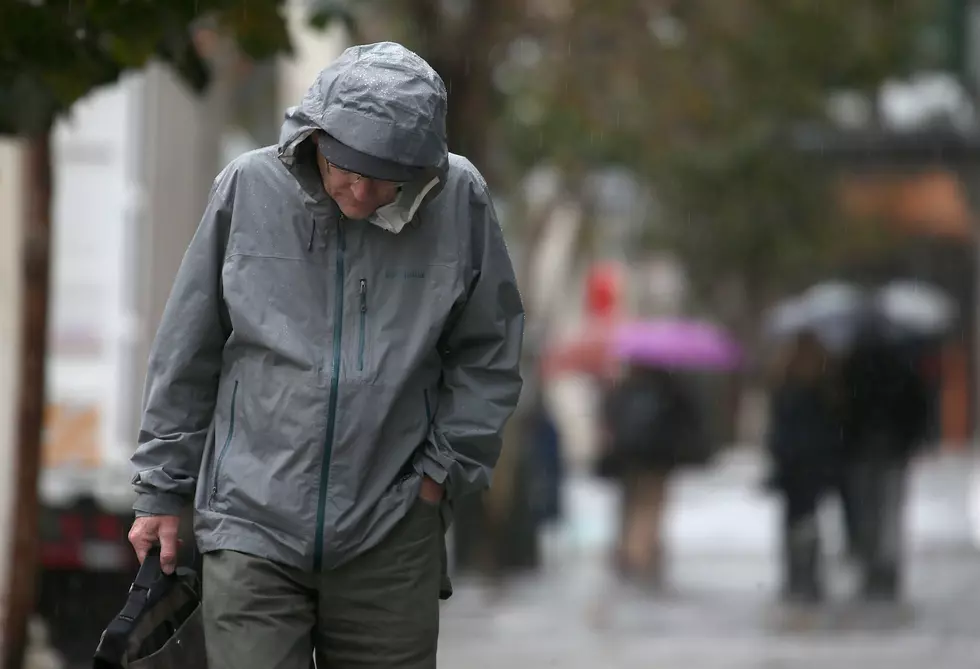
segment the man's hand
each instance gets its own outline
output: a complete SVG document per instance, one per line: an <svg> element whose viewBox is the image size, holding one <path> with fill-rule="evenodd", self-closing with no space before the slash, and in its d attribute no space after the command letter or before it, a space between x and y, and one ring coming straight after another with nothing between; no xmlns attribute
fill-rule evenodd
<svg viewBox="0 0 980 669"><path fill-rule="evenodd" d="M139 562L142 564L151 548L156 544L160 544L160 555L161 567L164 573L169 574L173 573L176 565L178 542L179 516L160 515L154 516L139 517L135 519L128 536L129 540L136 552Z"/></svg>
<svg viewBox="0 0 980 669"><path fill-rule="evenodd" d="M433 505L438 505L442 500L444 496L444 487L425 475L422 480L421 488L419 496L423 501Z"/></svg>

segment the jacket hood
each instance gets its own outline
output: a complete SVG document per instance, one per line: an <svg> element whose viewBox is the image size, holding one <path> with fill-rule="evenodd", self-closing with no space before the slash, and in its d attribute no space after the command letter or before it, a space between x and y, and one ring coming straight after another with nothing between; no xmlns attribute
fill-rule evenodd
<svg viewBox="0 0 980 669"><path fill-rule="evenodd" d="M444 185L448 168L448 150L446 138L447 93L442 79L421 57L401 45L389 42L349 47L330 65L322 70L299 105L287 110L279 141L279 158L302 183L300 151L315 130L324 131L345 145L374 157L422 169L418 178L403 185L395 202L378 209L370 218L370 222L396 234L410 221L427 198L434 196Z"/></svg>

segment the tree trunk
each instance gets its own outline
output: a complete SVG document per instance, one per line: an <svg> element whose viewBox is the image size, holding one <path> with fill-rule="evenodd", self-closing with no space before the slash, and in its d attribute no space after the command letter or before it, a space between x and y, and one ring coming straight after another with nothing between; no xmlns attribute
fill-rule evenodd
<svg viewBox="0 0 980 669"><path fill-rule="evenodd" d="M31 137L27 145L24 169L26 177L26 211L24 231L24 271L19 389L19 402L14 500L11 519L13 537L7 544L11 552L5 617L3 624L3 669L18 669L22 667L28 642L28 623L34 611L38 542L38 480L41 457L41 439L45 393L45 361L49 286L52 178L50 131Z"/></svg>
<svg viewBox="0 0 980 669"><path fill-rule="evenodd" d="M463 155L475 165L491 185L498 186L501 175L490 159L489 150L493 137L492 133L495 109L492 52L503 32L510 26L504 22L514 10L506 0L470 3L466 16L458 26L447 28L447 20L438 0L416 0L406 5L413 24L421 31L420 53L443 78L448 93L447 130L449 150Z"/></svg>

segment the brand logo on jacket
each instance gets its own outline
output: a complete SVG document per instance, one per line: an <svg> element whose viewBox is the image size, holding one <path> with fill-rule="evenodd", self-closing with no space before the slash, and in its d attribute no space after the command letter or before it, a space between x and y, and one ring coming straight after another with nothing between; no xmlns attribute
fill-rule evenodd
<svg viewBox="0 0 980 669"><path fill-rule="evenodd" d="M390 279L425 279L426 274L424 269L387 269L385 272L385 278Z"/></svg>

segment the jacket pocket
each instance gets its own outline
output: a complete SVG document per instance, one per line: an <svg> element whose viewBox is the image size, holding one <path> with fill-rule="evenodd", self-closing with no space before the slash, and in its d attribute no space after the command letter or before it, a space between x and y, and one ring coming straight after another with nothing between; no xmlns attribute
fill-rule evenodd
<svg viewBox="0 0 980 669"><path fill-rule="evenodd" d="M359 372L363 372L364 368L364 360L366 340L367 297L367 280L362 278L359 284L359 322L358 343L357 368Z"/></svg>
<svg viewBox="0 0 980 669"><path fill-rule="evenodd" d="M234 436L237 395L240 382L236 380L234 384L230 404L229 423L228 432L221 448L216 458L212 476L211 487L208 502L209 508L212 508L218 492L218 479L223 461L226 455Z"/></svg>

